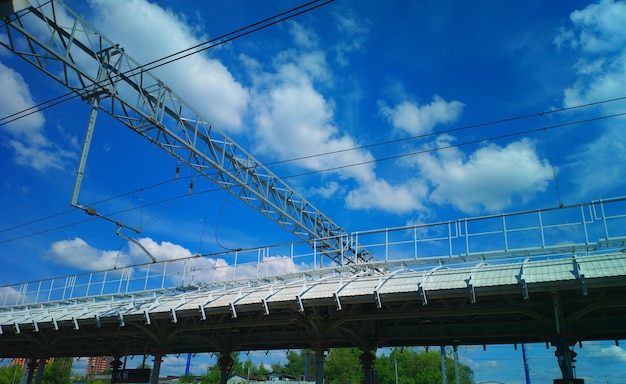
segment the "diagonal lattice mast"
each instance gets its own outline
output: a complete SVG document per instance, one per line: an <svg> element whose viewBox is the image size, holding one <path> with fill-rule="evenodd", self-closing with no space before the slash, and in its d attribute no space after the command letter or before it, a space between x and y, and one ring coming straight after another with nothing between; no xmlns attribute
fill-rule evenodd
<svg viewBox="0 0 626 384"><path fill-rule="evenodd" d="M365 249L359 247L351 236L289 186L176 94L170 88L131 57L119 45L114 43L60 1L54 0L39 7L31 6L24 0L13 0L3 4L0 13L4 20L4 36L0 36L0 44L62 84L84 100L92 104L93 111L102 110L188 166L209 179L299 238L313 245L319 251L340 265L369 261L373 256ZM80 166L77 177L82 177ZM76 202L76 190L72 202Z"/></svg>

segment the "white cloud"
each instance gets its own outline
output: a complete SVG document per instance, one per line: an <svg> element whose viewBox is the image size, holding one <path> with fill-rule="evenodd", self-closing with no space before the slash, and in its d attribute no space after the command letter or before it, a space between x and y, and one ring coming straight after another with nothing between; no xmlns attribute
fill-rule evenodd
<svg viewBox="0 0 626 384"><path fill-rule="evenodd" d="M173 284L177 286L193 283L212 282L220 282L243 279L250 279L288 274L311 268L304 264L295 264L290 257L277 255L263 258L260 264L256 262L257 251L251 251L254 255L254 261L241 262L235 266L234 254L226 255L234 258L228 260L222 257L194 257L191 251L183 246L166 241L157 242L150 238L146 237L136 240L159 262L170 261L165 269L167 276L167 285ZM86 271L96 271L135 266L141 271L145 268L144 264L152 265L150 259L136 244L129 242L128 249L112 250L104 250L93 247L80 237L72 239L54 242L46 253L47 258L57 264L67 266ZM161 269L151 269L153 275ZM240 254L241 259L247 255Z"/></svg>
<svg viewBox="0 0 626 384"><path fill-rule="evenodd" d="M361 51L370 31L371 23L369 20L365 20L357 15L352 9L340 8L340 11L334 13L338 35L343 38L333 47L336 53L336 61L342 66L346 66L349 62L347 56L352 53Z"/></svg>
<svg viewBox="0 0 626 384"><path fill-rule="evenodd" d="M4 125L0 129L8 133L13 138L4 143L13 150L14 160L17 164L33 168L42 172L52 169L65 170L67 166L67 160L73 158L75 154L64 150L48 139L44 133L45 118L42 113L35 109L34 113ZM28 86L21 75L12 69L0 63L0 84L2 84L2 92L0 92L0 116L9 116L13 114L30 108L36 104L31 94Z"/></svg>
<svg viewBox="0 0 626 384"><path fill-rule="evenodd" d="M572 182L576 185L573 192L573 198L578 200L584 197L601 195L613 189L618 185L623 185L624 173L624 166L626 162L626 142L624 130L625 119L621 119L612 125L606 128L604 134L578 148L567 158L568 163L562 169L571 173ZM602 177L598 177L598 170L602 170Z"/></svg>
<svg viewBox="0 0 626 384"><path fill-rule="evenodd" d="M315 87L315 81L331 83L331 74L322 50L306 50L302 51L290 50L282 52L275 58L273 72L262 72L257 65L251 67L255 81L253 109L256 129L256 151L277 159L289 159L310 156L297 162L298 166L311 170L325 170L354 164L371 162L373 158L369 152L362 150L347 150L358 146L357 142L350 136L342 134L334 123L334 103L323 96ZM370 180L374 178L373 168L370 164L336 170L341 176L355 178L359 180ZM302 36L306 30L294 24L292 31L297 42L305 39ZM310 38L300 45L311 46ZM313 156L325 153L329 155Z"/></svg>
<svg viewBox="0 0 626 384"><path fill-rule="evenodd" d="M626 350L618 346L614 345L606 347L602 347L591 345L591 352L589 352L589 357L594 358L598 358L611 359L621 363L626 363Z"/></svg>
<svg viewBox="0 0 626 384"><path fill-rule="evenodd" d="M623 24L626 19L626 3L612 0L603 0L573 12L570 16L572 29L563 28L560 34L556 37L555 42L559 47L567 46L579 58L574 66L577 76L576 81L564 90L563 106L568 107L623 97L626 80L626 29ZM622 117L607 122L592 134L587 141L572 150L567 163L562 168L568 171L572 181L576 187L572 193L576 199L602 196L607 193L612 193L623 184L624 165L626 161L626 140L623 132L624 120ZM600 108L607 114L623 113L623 103L605 103ZM597 177L598 170L602 170L604 177Z"/></svg>
<svg viewBox="0 0 626 384"><path fill-rule="evenodd" d="M160 243L155 242L153 239L145 237L137 240L153 257L159 261L187 258L194 255L187 249L179 245L167 241L163 241ZM130 253L133 258L138 259L148 257L136 244L129 243L130 245Z"/></svg>
<svg viewBox="0 0 626 384"><path fill-rule="evenodd" d="M464 104L458 101L454 101L448 102L438 95L434 95L431 103L421 106L411 102L405 101L393 107L389 107L383 102L379 100L379 107L382 114L392 125L396 129L398 129L412 135L418 135L430 133L437 124L446 124L455 122L463 111Z"/></svg>
<svg viewBox="0 0 626 384"><path fill-rule="evenodd" d="M574 11L570 17L574 29L562 29L560 34L555 38L555 44L561 48L567 44L574 52L579 53L580 57L575 67L579 76L575 84L565 89L564 106L569 107L623 96L623 86L626 82L626 29L623 24L626 19L626 3L609 0L604 0L596 4L592 4L581 10Z"/></svg>
<svg viewBox="0 0 626 384"><path fill-rule="evenodd" d="M324 198L330 198L338 194L341 194L344 188L342 188L340 184L336 182L331 181L325 183L325 184L316 188L311 188L312 193L320 196Z"/></svg>
<svg viewBox="0 0 626 384"><path fill-rule="evenodd" d="M100 30L113 41L120 43L131 56L141 63L147 63L160 58L204 42L207 38L198 36L185 18L144 0L136 0L121 2L114 2L102 0L91 0L95 12L94 21ZM199 53L171 63L155 70L156 74L178 94L186 100L197 110L221 129L236 132L242 130L242 121L249 99L248 91L239 83L222 63L208 57L206 53Z"/></svg>
<svg viewBox="0 0 626 384"><path fill-rule="evenodd" d="M570 16L571 21L580 32L577 38L572 35L570 41L572 46L580 47L584 51L597 53L624 49L626 42L626 28L624 28L624 20L626 20L626 5L623 1L607 0L602 0L598 3L588 5L585 9L572 12Z"/></svg>
<svg viewBox="0 0 626 384"><path fill-rule="evenodd" d="M105 270L128 265L130 260L127 254L117 251L107 251L94 248L82 239L77 237L71 240L64 240L53 243L47 253L47 257L57 264L74 267L82 270L93 271Z"/></svg>
<svg viewBox="0 0 626 384"><path fill-rule="evenodd" d="M374 209L396 213L403 213L424 210L421 201L425 201L428 191L427 186L415 180L410 181L404 184L396 185L391 185L387 181L378 179L363 185L356 189L349 192L346 198L346 203L348 208L357 209Z"/></svg>
<svg viewBox="0 0 626 384"><path fill-rule="evenodd" d="M429 200L438 204L450 204L467 213L474 213L484 210L491 212L501 211L512 204L515 196L525 202L537 193L545 190L553 174L552 166L537 155L532 141L526 138L511 143L503 147L493 143L485 145L467 156L457 148L449 148L430 155L422 155L415 158L421 174L434 188L430 194ZM440 138L439 146L450 145L450 136Z"/></svg>

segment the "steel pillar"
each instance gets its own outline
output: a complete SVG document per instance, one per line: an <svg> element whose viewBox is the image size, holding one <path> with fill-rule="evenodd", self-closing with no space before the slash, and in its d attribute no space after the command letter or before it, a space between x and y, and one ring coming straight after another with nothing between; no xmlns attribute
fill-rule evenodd
<svg viewBox="0 0 626 384"><path fill-rule="evenodd" d="M158 384L159 377L160 373L160 368L162 360L162 357L166 355L160 351L158 351L153 353L154 359L154 364L152 370L152 372L150 378L150 384Z"/></svg>
<svg viewBox="0 0 626 384"><path fill-rule="evenodd" d="M27 370L27 373L24 384L32 384L34 373L37 367L37 363L35 359L28 359L27 362L26 366Z"/></svg>
<svg viewBox="0 0 626 384"><path fill-rule="evenodd" d="M553 293L552 296L553 310L555 325L556 336L552 344L556 347L555 353L562 375L562 379L571 380L575 379L573 359L576 355L574 351L570 349L567 342L562 324L562 311L560 299L557 293Z"/></svg>
<svg viewBox="0 0 626 384"><path fill-rule="evenodd" d="M230 373L232 366L234 362L233 358L230 355L230 353L222 353L222 356L218 360L218 364L220 368L221 373L220 378L220 384L226 384L229 378Z"/></svg>
<svg viewBox="0 0 626 384"><path fill-rule="evenodd" d="M42 383L43 375L46 363L46 358L39 358L38 361L37 374L35 380L35 384L40 384Z"/></svg>
<svg viewBox="0 0 626 384"><path fill-rule="evenodd" d="M458 346L456 345L453 346L454 354L454 364L455 374L456 384L460 384L459 364L458 357Z"/></svg>
<svg viewBox="0 0 626 384"><path fill-rule="evenodd" d="M373 372L372 365L376 357L374 354L369 351L364 351L359 357L363 368L364 376L364 384L373 384L374 382Z"/></svg>
<svg viewBox="0 0 626 384"><path fill-rule="evenodd" d="M110 364L112 371L110 384L115 384L119 369L123 364L121 360L117 357L115 357L115 358Z"/></svg>
<svg viewBox="0 0 626 384"><path fill-rule="evenodd" d="M325 353L327 350L327 342L323 340L315 340L311 342L312 346L311 350L315 351L315 384L324 384L324 365Z"/></svg>

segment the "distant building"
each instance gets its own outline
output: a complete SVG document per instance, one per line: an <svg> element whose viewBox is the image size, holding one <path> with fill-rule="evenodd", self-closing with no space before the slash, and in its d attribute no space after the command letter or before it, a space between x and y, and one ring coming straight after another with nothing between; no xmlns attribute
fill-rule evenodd
<svg viewBox="0 0 626 384"><path fill-rule="evenodd" d="M113 357L107 356L100 356L98 357L89 357L87 361L86 371L85 376L88 377L93 375L98 374L110 369L110 364L113 360Z"/></svg>
<svg viewBox="0 0 626 384"><path fill-rule="evenodd" d="M28 359L24 358L15 358L12 360L12 364L16 364L22 366L20 367L24 368L26 364ZM54 361L54 358L50 358L46 359L46 364L48 364Z"/></svg>

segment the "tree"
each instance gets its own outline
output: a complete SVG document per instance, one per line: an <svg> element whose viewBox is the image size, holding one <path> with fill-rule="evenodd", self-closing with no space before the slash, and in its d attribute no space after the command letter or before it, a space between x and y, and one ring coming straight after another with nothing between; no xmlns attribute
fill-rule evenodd
<svg viewBox="0 0 626 384"><path fill-rule="evenodd" d="M275 372L281 372L281 373L294 376L299 377L304 374L305 368L305 362L307 351L305 350L300 350L299 352L291 351L287 352L287 363L279 369L272 364L272 370Z"/></svg>
<svg viewBox="0 0 626 384"><path fill-rule="evenodd" d="M362 352L358 349L344 348L332 348L325 360L324 367L324 377L329 384L362 383L364 380L364 375L359 356Z"/></svg>
<svg viewBox="0 0 626 384"><path fill-rule="evenodd" d="M178 382L181 383L194 383L196 382L196 378L195 375L191 374L184 374L178 378Z"/></svg>
<svg viewBox="0 0 626 384"><path fill-rule="evenodd" d="M45 384L71 384L71 372L73 360L72 358L55 358L52 362L47 363L44 369L42 382Z"/></svg>
<svg viewBox="0 0 626 384"><path fill-rule="evenodd" d="M375 361L375 368L378 372L378 378L380 383L395 383L395 372L397 364L398 384L438 384L442 382L441 361L441 356L439 352L408 348L403 350L396 348L388 355L379 355ZM463 364L459 364L459 373L461 384L474 384L474 379L473 371ZM446 376L449 382L454 382L455 378L454 367L454 361L448 356L446 356Z"/></svg>
<svg viewBox="0 0 626 384"><path fill-rule="evenodd" d="M207 369L207 373L201 376L200 381L201 384L219 384L221 376L221 372L219 364L215 364ZM244 374L244 366L241 362L239 357L240 353L237 353L230 356L233 358L233 362L230 373L230 377L236 374Z"/></svg>
<svg viewBox="0 0 626 384"><path fill-rule="evenodd" d="M19 383L21 379L22 371L22 366L18 364L14 364L9 366L10 365L0 367L0 384L6 384Z"/></svg>

